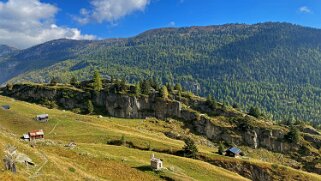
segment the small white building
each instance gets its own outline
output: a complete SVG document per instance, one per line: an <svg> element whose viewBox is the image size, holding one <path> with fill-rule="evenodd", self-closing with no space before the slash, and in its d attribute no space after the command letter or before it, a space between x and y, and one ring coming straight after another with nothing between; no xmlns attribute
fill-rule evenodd
<svg viewBox="0 0 321 181"><path fill-rule="evenodd" d="M30 138L29 134L23 134L23 135L22 139L26 141L29 141L30 139Z"/></svg>
<svg viewBox="0 0 321 181"><path fill-rule="evenodd" d="M154 157L154 154L152 154L151 159L151 168L157 170L161 170L163 168L163 164L162 160Z"/></svg>
<svg viewBox="0 0 321 181"><path fill-rule="evenodd" d="M36 118L37 121L43 122L47 122L49 119L49 115L47 114L40 114L42 115L37 115Z"/></svg>

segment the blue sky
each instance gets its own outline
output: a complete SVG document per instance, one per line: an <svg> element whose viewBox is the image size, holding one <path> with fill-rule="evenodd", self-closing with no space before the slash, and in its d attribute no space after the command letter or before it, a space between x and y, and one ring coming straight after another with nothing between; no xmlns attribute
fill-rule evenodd
<svg viewBox="0 0 321 181"><path fill-rule="evenodd" d="M260 22L274 21L287 22L314 27L321 28L321 0L8 0L0 0L0 44L10 44L17 47L24 48L53 39L60 38L83 39L98 39L116 37L128 37L133 36L150 29L166 27L201 26L231 23L243 23L252 24ZM24 44L20 42L13 37L25 38ZM15 9L23 9L28 10L20 12ZM14 24L7 24L11 21L17 22Z"/></svg>

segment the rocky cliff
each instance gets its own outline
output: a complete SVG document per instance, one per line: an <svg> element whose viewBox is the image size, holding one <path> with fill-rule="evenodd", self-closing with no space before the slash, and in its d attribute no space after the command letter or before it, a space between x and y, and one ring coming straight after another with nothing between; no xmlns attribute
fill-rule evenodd
<svg viewBox="0 0 321 181"><path fill-rule="evenodd" d="M55 104L60 108L69 110L80 109L84 112L86 112L88 100L91 100L95 106L103 109L109 116L124 118L138 118L155 117L159 119L165 119L169 117L181 119L188 126L197 133L205 136L209 139L216 142L221 141L231 144L242 145L246 145L254 148L261 147L278 152L287 152L290 150L298 151L299 145L287 143L283 138L288 129L281 128L253 127L245 129L240 129L240 124L251 118L242 114L233 114L239 117L235 124L221 125L214 121L211 117L189 108L188 106L178 101L167 99L162 99L155 93L148 96L136 96L125 94L116 94L103 91L98 92L92 91L84 91L73 87L63 86L25 85L14 85L10 90L6 89L4 93L9 96L23 100L43 104ZM308 139L313 139L307 136Z"/></svg>

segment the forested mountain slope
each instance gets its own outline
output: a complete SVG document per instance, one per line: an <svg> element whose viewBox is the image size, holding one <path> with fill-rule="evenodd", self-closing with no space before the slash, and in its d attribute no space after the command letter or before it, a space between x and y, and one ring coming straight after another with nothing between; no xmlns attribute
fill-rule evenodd
<svg viewBox="0 0 321 181"><path fill-rule="evenodd" d="M216 99L230 103L237 103L246 108L253 105L258 106L274 115L276 119L288 119L292 115L300 119L317 121L321 118L319 114L321 98L321 30L284 23L263 23L254 25L232 24L217 26L181 28L170 28L151 30L134 37L126 39L112 39L97 41L54 40L19 52L10 57L0 59L0 69L1 75L0 82L11 80L15 82L25 81L48 82L52 76L60 76L63 81L69 81L71 75L75 75L81 79L87 79L91 77L91 70L98 69L102 74L125 78L130 81L135 81L142 78L151 77L163 82L181 82L185 88L193 91L201 95L213 94Z"/></svg>

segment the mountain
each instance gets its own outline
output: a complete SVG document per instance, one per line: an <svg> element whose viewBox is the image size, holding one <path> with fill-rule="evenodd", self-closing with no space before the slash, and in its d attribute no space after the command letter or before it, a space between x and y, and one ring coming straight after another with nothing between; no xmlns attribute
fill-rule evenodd
<svg viewBox="0 0 321 181"><path fill-rule="evenodd" d="M11 81L16 82L26 81L47 82L54 76L60 76L63 81L68 81L72 75L84 80L92 77L93 70L98 69L102 74L126 79L131 82L148 77L152 77L160 82L168 82L172 84L180 82L184 88L201 95L213 94L216 99L232 104L236 103L245 109L254 106L260 107L272 118L277 120L282 119L290 120L292 117L309 121L313 121L316 126L321 118L319 112L321 104L321 30L285 23L261 23L252 25L240 24L229 24L217 26L177 28L166 28L147 31L137 36L130 38L95 41L55 40L24 50L10 56L0 62L1 82Z"/></svg>
<svg viewBox="0 0 321 181"><path fill-rule="evenodd" d="M0 57L13 53L18 51L18 49L16 49L16 48L5 45L0 45Z"/></svg>

